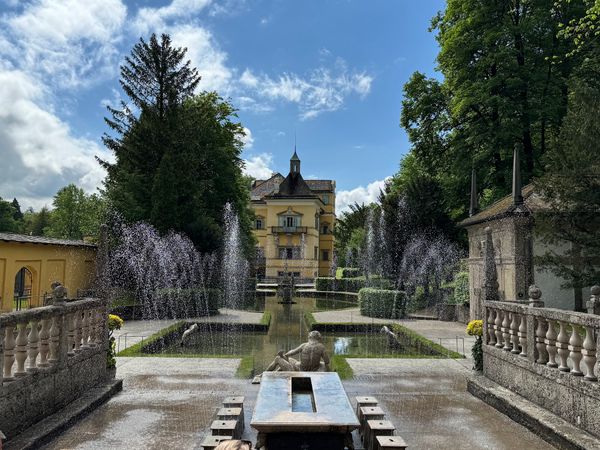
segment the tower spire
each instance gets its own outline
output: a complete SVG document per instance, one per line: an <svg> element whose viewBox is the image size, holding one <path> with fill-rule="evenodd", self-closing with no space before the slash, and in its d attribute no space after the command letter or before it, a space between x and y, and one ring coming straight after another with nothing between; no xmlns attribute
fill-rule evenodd
<svg viewBox="0 0 600 450"><path fill-rule="evenodd" d="M471 181L470 204L469 213L469 217L473 216L478 212L479 208L478 202L477 187L476 174L475 167L474 164L472 168Z"/></svg>
<svg viewBox="0 0 600 450"><path fill-rule="evenodd" d="M520 147L517 142L514 147L513 154L513 169L512 186L513 206L523 205L522 188L521 176L520 167L520 153L519 151Z"/></svg>

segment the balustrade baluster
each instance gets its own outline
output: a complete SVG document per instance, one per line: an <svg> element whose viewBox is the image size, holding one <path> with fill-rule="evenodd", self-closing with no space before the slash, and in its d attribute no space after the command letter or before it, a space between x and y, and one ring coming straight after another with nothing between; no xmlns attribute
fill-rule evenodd
<svg viewBox="0 0 600 450"><path fill-rule="evenodd" d="M89 348L88 342L90 333L90 331L89 310L83 310L82 313L81 331L82 341L82 345L80 345L84 348Z"/></svg>
<svg viewBox="0 0 600 450"><path fill-rule="evenodd" d="M585 327L586 335L583 344L583 348L582 352L583 356L583 364L585 368L585 374L584 379L590 381L597 381L594 371L597 360L596 351L596 342L594 330L592 327Z"/></svg>
<svg viewBox="0 0 600 450"><path fill-rule="evenodd" d="M39 353L39 334L38 327L39 321L33 319L30 323L30 331L28 335L28 348L27 355L28 353L27 364L27 372L32 373L38 371L37 364L37 357Z"/></svg>
<svg viewBox="0 0 600 450"><path fill-rule="evenodd" d="M26 375L25 364L27 357L27 346L28 342L27 335L27 323L19 323L17 326L17 334L15 351L16 367L14 374L15 377L21 377Z"/></svg>
<svg viewBox="0 0 600 450"><path fill-rule="evenodd" d="M548 320L548 329L546 335L545 341L547 351L549 355L547 365L548 367L555 368L559 366L556 362L557 348L556 344L557 336L555 325L555 321L551 320Z"/></svg>
<svg viewBox="0 0 600 450"><path fill-rule="evenodd" d="M49 367L48 359L50 339L50 328L51 318L43 318L41 321L41 327L39 335L40 341L40 361L38 367Z"/></svg>
<svg viewBox="0 0 600 450"><path fill-rule="evenodd" d="M89 310L89 340L88 345L91 349L96 347L96 335L97 331L96 314L96 310L97 309L93 308Z"/></svg>
<svg viewBox="0 0 600 450"><path fill-rule="evenodd" d="M504 318L502 324L502 335L504 343L503 350L508 351L512 349L510 338L511 338L510 331L510 317L512 313L505 311L504 314Z"/></svg>
<svg viewBox="0 0 600 450"><path fill-rule="evenodd" d="M516 354L520 354L521 352L519 348L519 334L520 316L519 314L513 312L510 327L511 340L512 348L511 353Z"/></svg>
<svg viewBox="0 0 600 450"><path fill-rule="evenodd" d="M571 370L571 374L575 376L583 376L583 373L580 368L580 363L583 356L581 352L582 340L581 336L577 330L577 326L572 323L572 331L571 336L569 340L569 344L568 348L570 352L569 356L572 362L573 366Z"/></svg>
<svg viewBox="0 0 600 450"><path fill-rule="evenodd" d="M14 336L14 325L6 325L4 332L4 350L3 373L3 377L4 381L11 381L14 379L12 373L12 368L14 364L15 360L15 348L16 344Z"/></svg>
<svg viewBox="0 0 600 450"><path fill-rule="evenodd" d="M539 364L546 364L547 360L548 353L547 353L544 340L546 332L546 319L540 316L536 317L537 321L536 336L536 348L538 353L538 357L536 361Z"/></svg>
<svg viewBox="0 0 600 450"><path fill-rule="evenodd" d="M75 327L75 321L76 313L70 313L66 315L67 319L67 356L73 356L74 354L76 336Z"/></svg>
<svg viewBox="0 0 600 450"><path fill-rule="evenodd" d="M82 315L81 311L77 311L73 314L74 318L74 352L78 354L81 350L82 330Z"/></svg>
<svg viewBox="0 0 600 450"><path fill-rule="evenodd" d="M566 325L564 321L559 321L559 333L557 337L556 343L557 351L560 361L558 369L564 372L569 372L570 368L568 367L567 360L569 355L568 344L569 340L569 336L566 330Z"/></svg>
<svg viewBox="0 0 600 450"><path fill-rule="evenodd" d="M507 312L497 308L496 313L495 326L495 330L496 342L495 347L499 348L503 348L503 340L501 327L502 325L502 314L506 315L508 313Z"/></svg>
<svg viewBox="0 0 600 450"><path fill-rule="evenodd" d="M523 357L527 357L527 329L526 314L522 314L520 324L518 329L518 333L519 343L521 347L521 351L519 355Z"/></svg>
<svg viewBox="0 0 600 450"><path fill-rule="evenodd" d="M60 325L61 315L55 314L50 319L51 323L50 332L50 346L49 363L54 365L54 364L58 363L59 359L60 335Z"/></svg>
<svg viewBox="0 0 600 450"><path fill-rule="evenodd" d="M496 341L495 337L494 322L495 310L492 308L488 308L489 310L489 314L487 322L487 331L489 338L488 345L495 345Z"/></svg>

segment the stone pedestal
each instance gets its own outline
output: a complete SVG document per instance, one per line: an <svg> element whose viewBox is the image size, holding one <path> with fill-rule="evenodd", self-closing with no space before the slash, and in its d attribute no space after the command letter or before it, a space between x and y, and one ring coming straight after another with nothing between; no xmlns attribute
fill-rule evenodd
<svg viewBox="0 0 600 450"><path fill-rule="evenodd" d="M352 448L351 432L359 427L359 423L337 373L307 372L264 372L251 422L251 426L258 431L257 447L314 450L342 450L345 446Z"/></svg>

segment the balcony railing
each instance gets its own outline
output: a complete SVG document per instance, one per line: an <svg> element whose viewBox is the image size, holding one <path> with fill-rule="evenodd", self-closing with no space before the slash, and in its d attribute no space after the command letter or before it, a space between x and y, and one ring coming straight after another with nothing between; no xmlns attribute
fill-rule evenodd
<svg viewBox="0 0 600 450"><path fill-rule="evenodd" d="M273 226L272 229L272 233L307 233L308 229L308 227L304 226Z"/></svg>

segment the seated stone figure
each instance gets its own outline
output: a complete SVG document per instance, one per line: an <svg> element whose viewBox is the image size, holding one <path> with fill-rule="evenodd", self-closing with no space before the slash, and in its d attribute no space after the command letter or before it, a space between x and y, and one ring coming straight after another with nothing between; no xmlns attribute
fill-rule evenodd
<svg viewBox="0 0 600 450"><path fill-rule="evenodd" d="M284 354L281 350L271 364L267 367L265 371L319 371L321 367L321 359L323 362L325 371L330 371L330 361L329 356L322 342L321 334L317 331L311 331L308 336L308 342L302 344L298 347ZM253 383L260 383L261 375L254 378ZM289 356L300 354L299 361Z"/></svg>

